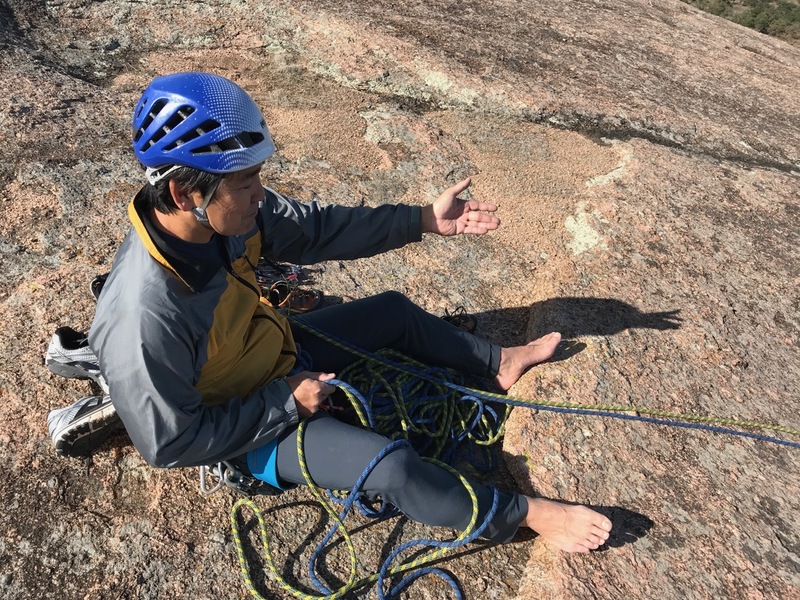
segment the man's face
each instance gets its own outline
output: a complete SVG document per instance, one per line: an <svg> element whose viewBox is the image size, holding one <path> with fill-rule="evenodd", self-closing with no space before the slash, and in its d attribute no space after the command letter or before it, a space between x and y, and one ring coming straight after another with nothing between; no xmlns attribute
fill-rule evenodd
<svg viewBox="0 0 800 600"><path fill-rule="evenodd" d="M253 167L226 175L222 180L213 198L205 210L209 223L216 232L222 235L243 235L252 230L255 225L259 202L263 200L264 193L260 178L262 163Z"/></svg>

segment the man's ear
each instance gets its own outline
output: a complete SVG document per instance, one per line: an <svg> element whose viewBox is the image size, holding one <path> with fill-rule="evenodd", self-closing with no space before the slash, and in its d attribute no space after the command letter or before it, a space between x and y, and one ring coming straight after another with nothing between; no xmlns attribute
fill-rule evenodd
<svg viewBox="0 0 800 600"><path fill-rule="evenodd" d="M173 201L178 209L184 211L190 211L196 207L193 196L193 192L186 192L177 184L175 180L169 180L168 182L170 194Z"/></svg>

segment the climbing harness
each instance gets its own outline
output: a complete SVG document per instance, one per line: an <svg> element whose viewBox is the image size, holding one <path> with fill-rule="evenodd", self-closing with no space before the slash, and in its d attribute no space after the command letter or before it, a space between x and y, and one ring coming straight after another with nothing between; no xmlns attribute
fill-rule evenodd
<svg viewBox="0 0 800 600"><path fill-rule="evenodd" d="M393 351L368 352L323 332L297 318L292 318L293 324L358 357L355 363L341 372L339 379L328 381L344 392L360 424L393 440L372 462L344 500L342 509L338 514L332 505L339 500L332 493L324 494L308 473L302 447L305 422L298 427L298 457L309 488L334 522L309 560L308 575L317 592L300 590L289 584L275 565L270 549L264 516L251 499L240 499L232 506L231 519L234 540L243 578L252 597L262 598L253 583L242 543L238 520L245 508L251 510L258 521L262 550L267 568L275 582L287 593L302 600L339 598L356 589L376 584L379 598L393 598L417 579L426 575L438 576L451 587L458 599L463 597L459 586L444 570L426 566L475 539L492 519L497 508L498 492L494 489L493 507L482 522L477 525L478 503L469 481L448 465L456 463L483 472L493 464L492 445L501 438L511 406L520 406L556 412L616 418L670 426L690 428L740 436L800 449L800 443L745 430L750 429L800 436L800 431L792 428L750 421L677 413L620 405L600 404L588 405L551 401L536 401L479 390L452 380L458 376L445 369L429 367ZM381 506L382 510L370 511L360 501L360 487L375 465L387 454L405 445L410 445L427 460L431 460L453 472L467 489L473 502L472 520L464 532L452 541L414 540L397 548L385 559L376 573L359 579L357 555L344 521L354 506L367 516L385 517L393 507ZM329 589L316 575L316 562L332 538L340 530L350 558L350 572L346 582L336 590ZM420 546L432 549L413 560L397 562L401 554ZM387 580L401 575L401 579L387 590ZM476 448L486 451L476 460Z"/></svg>

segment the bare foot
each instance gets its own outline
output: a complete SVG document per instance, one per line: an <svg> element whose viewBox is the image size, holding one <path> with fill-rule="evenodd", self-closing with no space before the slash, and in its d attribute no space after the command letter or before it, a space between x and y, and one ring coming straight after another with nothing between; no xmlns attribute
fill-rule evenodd
<svg viewBox="0 0 800 600"><path fill-rule="evenodd" d="M561 340L561 334L557 332L552 332L531 342L527 345L501 349L501 358L497 376L495 380L501 389L506 390L510 389L531 366L548 360L554 353Z"/></svg>
<svg viewBox="0 0 800 600"><path fill-rule="evenodd" d="M612 523L607 517L585 506L577 505L570 505L542 498L529 498L528 503L529 508L525 524L559 549L566 552L579 552L584 553L596 549L605 543L612 528Z"/></svg>

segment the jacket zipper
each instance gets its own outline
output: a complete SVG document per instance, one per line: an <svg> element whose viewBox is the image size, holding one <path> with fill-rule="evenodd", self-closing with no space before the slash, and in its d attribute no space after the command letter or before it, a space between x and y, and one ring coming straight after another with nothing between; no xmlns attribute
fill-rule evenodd
<svg viewBox="0 0 800 600"><path fill-rule="evenodd" d="M223 260L224 268L228 274L232 275L235 279L255 293L260 300L262 297L261 291L239 275L233 268L227 249L222 242L221 236L217 236L217 242L222 256L228 260ZM255 272L255 268L252 264L247 256L246 257L246 251L242 255Z"/></svg>

